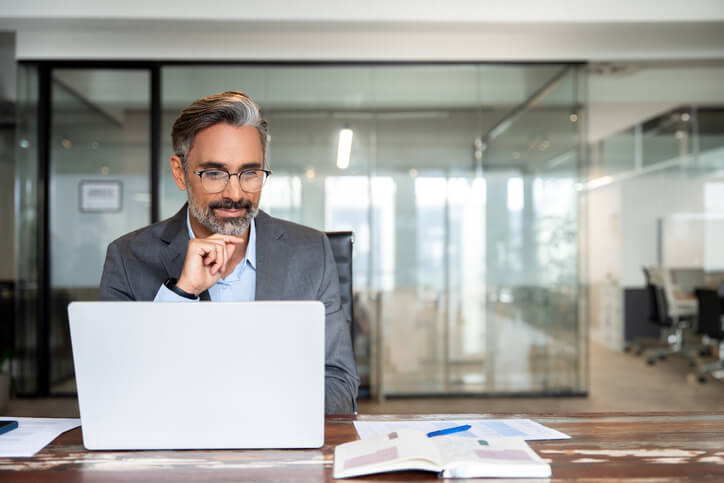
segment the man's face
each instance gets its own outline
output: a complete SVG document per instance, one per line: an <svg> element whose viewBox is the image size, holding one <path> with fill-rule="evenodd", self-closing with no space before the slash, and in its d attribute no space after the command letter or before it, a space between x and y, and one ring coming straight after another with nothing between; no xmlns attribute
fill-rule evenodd
<svg viewBox="0 0 724 483"><path fill-rule="evenodd" d="M223 191L216 193L208 193L202 185L201 179L195 172L210 169L221 169L233 174L243 170L263 168L263 151L258 131L252 126L235 127L225 123L219 123L199 131L195 137L193 145L187 156L187 168L184 173L179 157L173 156L171 162L174 178L180 190L188 190L189 209L194 218L212 232L240 236L245 233L251 221L257 214L261 191L249 193L242 190L237 176L231 176Z"/></svg>

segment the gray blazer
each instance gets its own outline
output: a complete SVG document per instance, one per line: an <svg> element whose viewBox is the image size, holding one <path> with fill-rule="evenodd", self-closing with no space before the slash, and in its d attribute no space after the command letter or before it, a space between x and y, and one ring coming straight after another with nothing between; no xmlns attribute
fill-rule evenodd
<svg viewBox="0 0 724 483"><path fill-rule="evenodd" d="M349 414L355 411L359 382L351 344L349 325L341 306L338 275L328 239L322 232L272 217L260 210L255 220L257 268L256 277L256 300L318 300L324 303L326 311L325 413L330 414ZM118 238L108 246L100 287L99 300L152 301L165 279L179 277L184 263L189 240L186 221L187 204L171 218L143 228ZM210 301L207 291L199 298Z"/></svg>

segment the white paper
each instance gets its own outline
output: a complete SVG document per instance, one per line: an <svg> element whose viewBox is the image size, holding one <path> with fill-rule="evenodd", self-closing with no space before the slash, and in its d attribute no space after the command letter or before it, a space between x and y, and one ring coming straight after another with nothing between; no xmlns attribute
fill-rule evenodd
<svg viewBox="0 0 724 483"><path fill-rule="evenodd" d="M381 434L386 434L404 428L412 429L426 433L443 429L470 424L471 429L453 434L458 437L487 438L514 437L522 438L526 440L543 440L570 439L570 436L540 424L529 419L479 419L477 420L440 420L418 421L355 421L354 424L360 438L364 439Z"/></svg>
<svg viewBox="0 0 724 483"><path fill-rule="evenodd" d="M14 420L18 422L18 428L0 435L0 457L31 457L41 450L61 434L65 432L80 426L80 419L52 418L23 418L1 417L0 421Z"/></svg>

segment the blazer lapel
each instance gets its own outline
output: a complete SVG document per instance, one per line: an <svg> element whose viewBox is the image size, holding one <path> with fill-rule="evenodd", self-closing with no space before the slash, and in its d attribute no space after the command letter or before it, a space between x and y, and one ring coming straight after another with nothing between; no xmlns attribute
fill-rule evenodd
<svg viewBox="0 0 724 483"><path fill-rule="evenodd" d="M289 251L283 229L267 214L260 210L255 219L256 227L256 253L257 263L255 300L283 300L284 298L287 274L286 270L288 265Z"/></svg>
<svg viewBox="0 0 724 483"><path fill-rule="evenodd" d="M167 224L161 235L161 239L167 246L162 248L160 256L163 265L167 273L167 278L178 278L181 273L185 259L189 240L188 232L186 222L186 216L187 204L185 204L172 218Z"/></svg>
<svg viewBox="0 0 724 483"><path fill-rule="evenodd" d="M178 279L181 273L186 256L189 240L187 224L186 222L187 204L184 204L180 211L170 220L161 236L161 240L168 245L161 251L161 259L167 274L167 278L174 278ZM204 291L199 296L200 300L205 301L211 301L210 296L208 291Z"/></svg>

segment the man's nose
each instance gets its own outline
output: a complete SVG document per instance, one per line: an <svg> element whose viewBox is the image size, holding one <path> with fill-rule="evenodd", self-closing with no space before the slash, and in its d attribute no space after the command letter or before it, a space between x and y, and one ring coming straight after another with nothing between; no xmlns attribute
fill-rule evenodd
<svg viewBox="0 0 724 483"><path fill-rule="evenodd" d="M225 187L224 192L225 196L234 200L238 200L242 197L243 191L241 188L241 182L240 178L238 174L233 174L229 176L229 180Z"/></svg>

